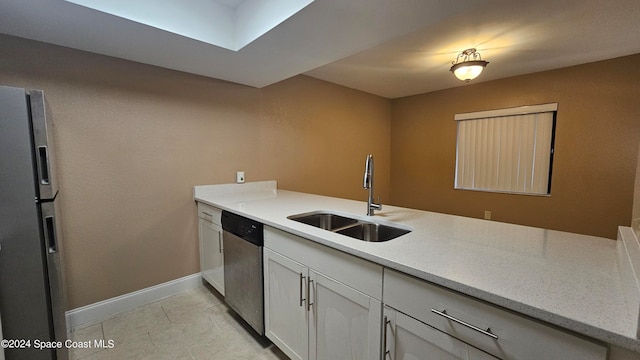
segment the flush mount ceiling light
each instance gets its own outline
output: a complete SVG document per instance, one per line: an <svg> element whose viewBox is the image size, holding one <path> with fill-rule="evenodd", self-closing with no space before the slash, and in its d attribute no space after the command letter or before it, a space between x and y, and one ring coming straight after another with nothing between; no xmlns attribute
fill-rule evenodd
<svg viewBox="0 0 640 360"><path fill-rule="evenodd" d="M457 78L466 82L467 82L478 77L489 62L482 60L480 55L475 48L471 48L464 51L457 56L456 60L452 62L453 66L449 69Z"/></svg>

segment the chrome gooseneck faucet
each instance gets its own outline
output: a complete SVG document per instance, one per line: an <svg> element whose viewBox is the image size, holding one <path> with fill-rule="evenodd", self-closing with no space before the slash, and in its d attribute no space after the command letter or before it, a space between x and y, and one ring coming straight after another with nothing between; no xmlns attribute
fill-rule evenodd
<svg viewBox="0 0 640 360"><path fill-rule="evenodd" d="M364 189L368 189L367 214L369 216L374 216L374 210L381 210L383 205L374 203L374 166L373 155L369 154L366 159L363 186Z"/></svg>

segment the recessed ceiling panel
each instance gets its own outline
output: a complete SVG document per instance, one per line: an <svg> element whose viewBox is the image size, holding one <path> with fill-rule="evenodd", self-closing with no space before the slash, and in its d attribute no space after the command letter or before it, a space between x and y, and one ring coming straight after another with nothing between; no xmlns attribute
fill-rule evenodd
<svg viewBox="0 0 640 360"><path fill-rule="evenodd" d="M143 1L117 0L64 0L69 2L186 37L230 50L237 51L263 35L308 5L315 0L165 0Z"/></svg>

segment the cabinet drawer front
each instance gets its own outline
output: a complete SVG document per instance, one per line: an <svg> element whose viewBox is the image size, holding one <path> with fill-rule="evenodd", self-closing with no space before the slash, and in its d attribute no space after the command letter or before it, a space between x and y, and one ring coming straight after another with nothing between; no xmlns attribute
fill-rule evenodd
<svg viewBox="0 0 640 360"><path fill-rule="evenodd" d="M392 270L384 269L384 303L436 328L500 358L518 360L560 359L605 360L608 353L606 347L503 309Z"/></svg>
<svg viewBox="0 0 640 360"><path fill-rule="evenodd" d="M264 246L286 256L345 284L355 289L379 300L382 298L382 266L328 247L289 233L265 225L264 230Z"/></svg>
<svg viewBox="0 0 640 360"><path fill-rule="evenodd" d="M208 205L200 202L198 202L198 217L211 222L217 225L221 226L221 210L217 208Z"/></svg>
<svg viewBox="0 0 640 360"><path fill-rule="evenodd" d="M449 335L410 317L392 308L384 306L385 333L384 337L387 341L384 349L387 353L385 359L395 360L412 359L419 359L428 354L430 359L450 359L473 360L494 360L498 359L467 344Z"/></svg>

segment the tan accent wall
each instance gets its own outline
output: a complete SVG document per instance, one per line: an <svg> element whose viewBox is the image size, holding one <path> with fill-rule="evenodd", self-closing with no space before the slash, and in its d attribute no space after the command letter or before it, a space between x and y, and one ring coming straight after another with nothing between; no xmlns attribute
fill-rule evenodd
<svg viewBox="0 0 640 360"><path fill-rule="evenodd" d="M378 189L384 200L389 194L390 102L386 99L303 76L293 78L270 87L259 89L36 42L0 35L0 84L44 90L55 118L55 139L57 147L65 248L64 252L70 309L89 304L191 274L199 271L196 209L191 189L195 185L234 182L236 170L244 170L248 181L277 179L281 188L365 200L367 194L361 187L365 156L370 151L376 155Z"/></svg>
<svg viewBox="0 0 640 360"><path fill-rule="evenodd" d="M262 170L267 176L278 180L278 186L285 189L367 201L367 192L362 186L366 154L373 153L375 163L375 193L385 202L389 202L390 170L390 120L391 108L389 99L346 88L305 76L300 76L264 88L261 92L261 113L257 141L260 145L256 150L261 160ZM367 212L364 205L363 213Z"/></svg>
<svg viewBox="0 0 640 360"><path fill-rule="evenodd" d="M640 137L640 72L632 70L640 67L640 54L626 57L539 73L468 85L456 88L392 100L391 167L391 201L398 205L452 214L483 218L485 209L491 211L493 220L614 238L620 225L630 225L638 148ZM555 149L550 197L543 197L454 190L456 147L456 126L453 114L553 102L558 103ZM488 72L500 63L490 63Z"/></svg>

